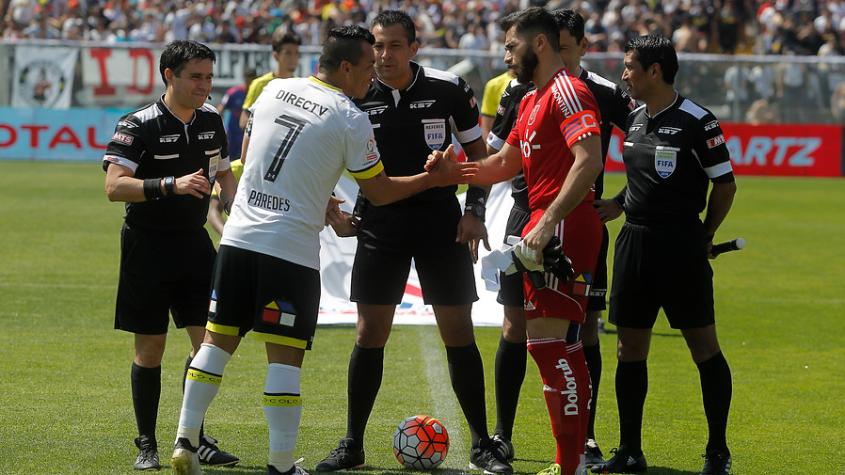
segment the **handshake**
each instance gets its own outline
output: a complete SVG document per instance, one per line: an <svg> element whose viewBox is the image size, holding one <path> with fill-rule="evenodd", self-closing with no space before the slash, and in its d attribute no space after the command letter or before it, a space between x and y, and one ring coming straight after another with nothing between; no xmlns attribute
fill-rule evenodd
<svg viewBox="0 0 845 475"><path fill-rule="evenodd" d="M494 251L482 258L482 277L488 290L495 291L499 289L499 270L507 275L517 272L523 272L527 274L532 284L538 290L547 287L543 273L551 273L562 282L570 281L574 275L571 260L564 255L561 242L557 236L553 236L543 250L542 263L538 264L535 257L535 251L527 247L518 236L509 236L507 241L508 245L499 250Z"/></svg>

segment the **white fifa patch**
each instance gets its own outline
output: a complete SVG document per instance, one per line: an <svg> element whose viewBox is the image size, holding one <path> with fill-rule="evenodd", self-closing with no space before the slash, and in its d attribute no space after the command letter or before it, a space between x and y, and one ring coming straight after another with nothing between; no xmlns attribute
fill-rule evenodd
<svg viewBox="0 0 845 475"><path fill-rule="evenodd" d="M437 150L441 149L446 140L446 125L444 119L428 119L422 121L424 128L424 136L426 144L433 150Z"/></svg>
<svg viewBox="0 0 845 475"><path fill-rule="evenodd" d="M677 151L659 148L656 149L654 157L655 169L657 173L661 178L665 179L672 175L675 170L677 162Z"/></svg>
<svg viewBox="0 0 845 475"><path fill-rule="evenodd" d="M217 308L217 301L215 300L210 300L209 308L209 312L211 313L215 313Z"/></svg>

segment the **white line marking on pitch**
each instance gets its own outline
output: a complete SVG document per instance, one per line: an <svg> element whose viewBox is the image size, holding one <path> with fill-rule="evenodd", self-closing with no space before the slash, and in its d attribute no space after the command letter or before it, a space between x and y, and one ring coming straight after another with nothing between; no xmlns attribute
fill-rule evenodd
<svg viewBox="0 0 845 475"><path fill-rule="evenodd" d="M449 434L450 445L448 454L443 466L464 472L468 469L468 452L465 447L463 433L463 414L460 409L453 391L448 371L448 365L442 341L438 337L437 326L415 326L414 330L418 337L419 348L426 371L426 376L432 408L432 416L443 421Z"/></svg>

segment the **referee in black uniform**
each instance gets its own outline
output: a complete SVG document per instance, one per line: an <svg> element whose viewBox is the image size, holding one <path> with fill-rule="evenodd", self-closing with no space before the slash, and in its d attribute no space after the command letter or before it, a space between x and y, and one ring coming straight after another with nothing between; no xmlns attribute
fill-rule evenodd
<svg viewBox="0 0 845 475"><path fill-rule="evenodd" d="M139 435L134 441L140 452L133 468L140 470L160 469L155 432L161 384L161 366L170 314L178 328L186 327L193 348L185 369L203 341L208 310L211 273L216 252L204 228L209 202L209 195L215 180L220 182L222 202L230 204L235 191L235 181L229 168L228 147L223 123L215 108L205 102L211 90L214 54L207 46L191 41L174 41L165 48L160 57L160 71L167 90L159 100L124 116L119 121L102 161L106 174L105 187L109 200L126 202L125 220L121 233L121 259L114 328L135 333L135 354L131 372L132 395ZM214 439L204 435L200 449L202 462L212 465L235 465L239 458L218 449Z"/></svg>
<svg viewBox="0 0 845 475"><path fill-rule="evenodd" d="M647 359L652 328L660 308L664 310L671 326L680 329L699 371L709 435L702 475L730 473L731 458L726 441L726 428L731 396L731 372L719 346L715 330L712 273L708 259L714 235L730 210L736 188L728 151L719 123L711 112L675 91L673 85L678 66L677 56L671 42L660 36L642 36L627 43L622 78L633 98L646 103L629 115L623 155L627 176L627 188L616 199L599 202L599 213L605 221L617 217L624 208L626 219L616 242L609 320L618 327L618 363L616 375L616 388L620 425L620 446L612 459L592 469L598 473L637 473L647 469L641 446L641 426L647 387ZM705 219L701 221L698 215L706 209Z"/></svg>
<svg viewBox="0 0 845 475"><path fill-rule="evenodd" d="M483 365L474 337L470 307L477 298L472 262L477 256L478 239L486 240L486 229L483 224L486 191L472 186L467 193L467 207L462 211L455 195L456 186L428 190L396 203L384 206L375 206L359 200L355 212L361 219L358 234L358 245L352 273L351 299L358 304L357 339L349 362L347 433L335 450L315 467L317 471L331 471L355 467L364 464L364 433L382 378L384 347L388 339L396 306L403 297L412 257L419 276L425 303L432 305L446 350L452 385L469 426L473 446L470 455L470 466L493 473L511 473L510 465L494 456L486 425ZM473 92L464 80L453 74L421 66L411 61L418 49L413 20L404 11L382 11L373 21L377 78L364 98L356 103L369 115L387 176L414 175L424 170L424 165L431 150L446 150L454 133L471 161L487 157L478 122L479 114Z"/></svg>
<svg viewBox="0 0 845 475"><path fill-rule="evenodd" d="M523 304L523 284L521 274L500 275L501 288L497 299L504 307L503 331L497 352L495 373L497 409L497 422L494 438L500 451L513 460L512 433L521 385L526 371L526 334ZM627 117L635 105L631 97L613 82L581 67L580 62L586 52L588 44L584 34L584 20L576 11L562 8L553 12L560 31L560 54L568 70L584 82L596 99L602 117L601 130L602 161L606 159L613 128L624 129ZM598 335L598 320L606 306L608 233L605 226L601 249L590 292L585 325L570 325L569 339L577 340L580 333L592 383L592 402L585 449L586 465L603 463L602 454L595 440L594 421L601 371L601 357ZM494 153L501 149L515 122L522 97L535 86L531 83L524 84L515 79L509 83L502 97L488 142L488 153ZM506 228L506 235L520 236L529 218L527 187L522 173L512 180L513 207ZM595 183L596 200L600 199L603 191L603 171Z"/></svg>

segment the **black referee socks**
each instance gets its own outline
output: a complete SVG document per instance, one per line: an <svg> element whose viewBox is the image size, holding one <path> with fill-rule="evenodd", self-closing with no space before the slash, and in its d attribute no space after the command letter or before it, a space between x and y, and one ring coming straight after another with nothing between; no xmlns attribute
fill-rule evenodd
<svg viewBox="0 0 845 475"><path fill-rule="evenodd" d="M471 435L473 448L479 445L479 439L488 439L484 383L483 364L477 345L473 343L463 347L452 347L446 346L446 350L451 383L459 403L467 420Z"/></svg>
<svg viewBox="0 0 845 475"><path fill-rule="evenodd" d="M641 432L644 404L646 397L648 386L647 361L628 362L618 361L615 380L620 427L620 447L626 447L631 455L637 456L642 452L641 443Z"/></svg>
<svg viewBox="0 0 845 475"><path fill-rule="evenodd" d="M584 345L583 349L590 376L592 390L591 401L591 405L587 433L587 438L591 439L595 439L595 433L594 426L595 418L602 367L602 361L600 349L600 344L598 343L591 346Z"/></svg>
<svg viewBox="0 0 845 475"><path fill-rule="evenodd" d="M495 433L500 434L508 440L512 440L512 434L521 387L526 373L527 351L527 346L526 342L517 343L509 342L501 336L495 360L495 381L497 421Z"/></svg>
<svg viewBox="0 0 845 475"><path fill-rule="evenodd" d="M382 381L384 353L384 348L362 348L356 344L351 355L348 370L348 381L347 390L348 394L347 429L346 437L351 438L363 446L365 429Z"/></svg>
<svg viewBox="0 0 845 475"><path fill-rule="evenodd" d="M732 387L731 372L723 354L719 352L708 360L697 364L700 375L703 402L709 430L709 437L706 452L710 453L727 451L726 436L726 429L732 394Z"/></svg>
<svg viewBox="0 0 845 475"><path fill-rule="evenodd" d="M136 365L133 361L131 368L131 385L134 409L139 435L145 435L153 440L156 440L156 432L157 415L161 390L161 366L153 368L147 368Z"/></svg>

